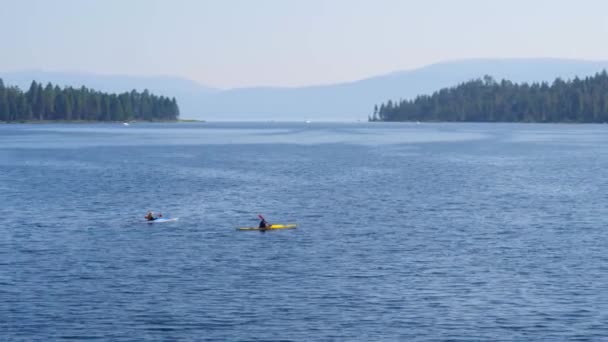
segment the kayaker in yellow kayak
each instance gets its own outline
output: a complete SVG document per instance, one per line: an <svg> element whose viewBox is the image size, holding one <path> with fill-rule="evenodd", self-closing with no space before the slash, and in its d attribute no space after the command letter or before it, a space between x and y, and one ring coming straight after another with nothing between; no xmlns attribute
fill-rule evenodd
<svg viewBox="0 0 608 342"><path fill-rule="evenodd" d="M258 214L258 216L260 219L259 228L261 229L265 229L270 228L271 224L269 224L261 214Z"/></svg>

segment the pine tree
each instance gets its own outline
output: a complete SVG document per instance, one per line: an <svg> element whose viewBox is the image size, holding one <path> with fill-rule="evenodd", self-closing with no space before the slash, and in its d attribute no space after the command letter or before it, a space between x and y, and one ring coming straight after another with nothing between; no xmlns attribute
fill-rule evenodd
<svg viewBox="0 0 608 342"><path fill-rule="evenodd" d="M7 90L4 85L4 84L1 78L0 81L0 121L8 121L9 106L8 105Z"/></svg>

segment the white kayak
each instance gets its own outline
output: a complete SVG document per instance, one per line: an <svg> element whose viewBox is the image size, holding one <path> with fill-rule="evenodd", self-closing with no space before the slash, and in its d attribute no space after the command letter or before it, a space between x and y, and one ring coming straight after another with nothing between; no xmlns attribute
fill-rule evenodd
<svg viewBox="0 0 608 342"><path fill-rule="evenodd" d="M170 222L174 222L179 220L179 218L158 218L153 220L147 221L145 222L147 223L159 223Z"/></svg>

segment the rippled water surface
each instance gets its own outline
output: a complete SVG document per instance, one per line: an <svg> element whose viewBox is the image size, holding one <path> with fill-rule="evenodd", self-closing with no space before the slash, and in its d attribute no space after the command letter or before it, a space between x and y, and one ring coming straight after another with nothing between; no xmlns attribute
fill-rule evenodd
<svg viewBox="0 0 608 342"><path fill-rule="evenodd" d="M608 125L370 124L203 123L193 124L0 125L0 317L0 341L46 341L67 339L134 340L301 341L456 340L515 341L608 340ZM298 223L298 229L262 233L236 231L235 227L255 225L258 212L277 223ZM147 209L180 219L174 223L148 224L141 222Z"/></svg>

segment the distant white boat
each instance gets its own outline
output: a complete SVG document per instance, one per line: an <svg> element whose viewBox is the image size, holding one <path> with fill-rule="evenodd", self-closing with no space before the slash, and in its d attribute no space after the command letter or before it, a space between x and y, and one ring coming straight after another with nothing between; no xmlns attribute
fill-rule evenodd
<svg viewBox="0 0 608 342"><path fill-rule="evenodd" d="M312 122L310 120L306 120L306 121L304 122L308 124Z"/></svg>
<svg viewBox="0 0 608 342"><path fill-rule="evenodd" d="M125 126L129 126L129 123L125 122L123 122L124 127Z"/></svg>

